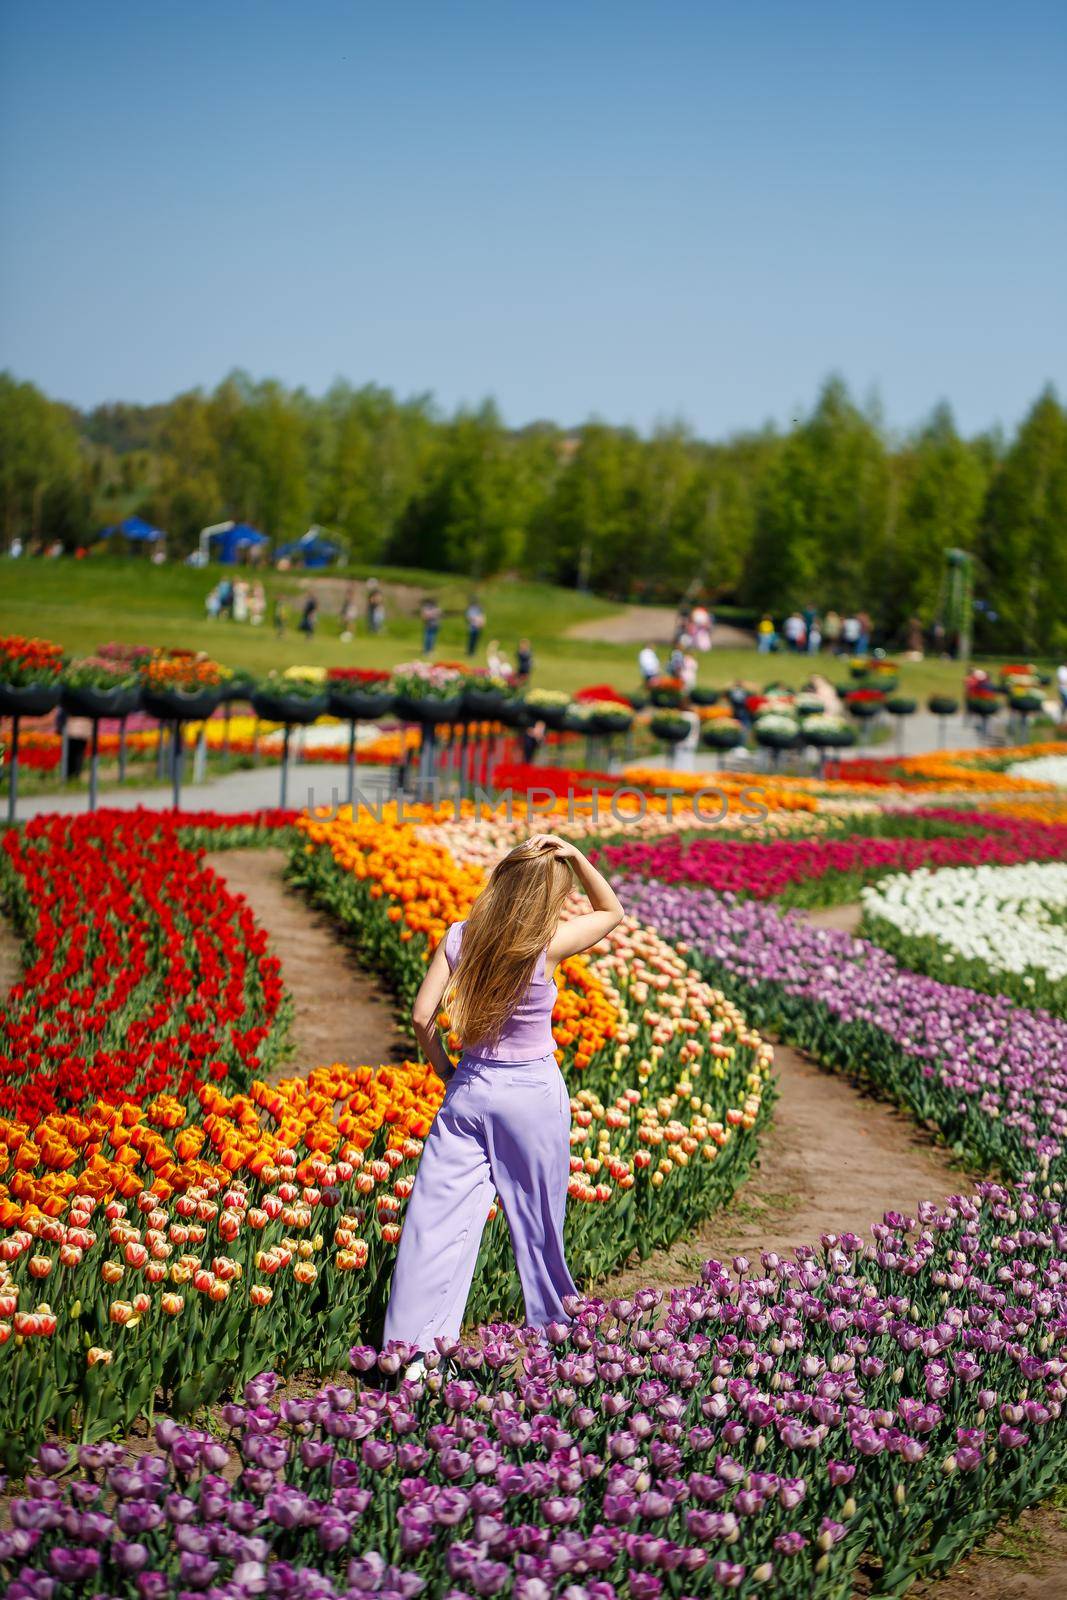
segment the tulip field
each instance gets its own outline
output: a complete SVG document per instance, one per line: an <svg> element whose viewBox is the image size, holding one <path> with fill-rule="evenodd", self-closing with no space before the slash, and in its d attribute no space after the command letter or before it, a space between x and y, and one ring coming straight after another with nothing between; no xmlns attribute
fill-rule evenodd
<svg viewBox="0 0 1067 1600"><path fill-rule="evenodd" d="M620 780L557 768L509 768L511 789L549 788L549 807L383 806L379 814L117 812L42 817L0 836L0 896L23 945L22 972L0 1012L0 1452L13 1481L0 1567L14 1600L77 1596L412 1600L689 1600L726 1593L843 1600L858 1591L892 1596L952 1565L998 1524L1067 1484L1067 824L1061 746L898 761L857 760L840 777L759 779L715 774L725 810L715 823L699 808L696 783L654 768ZM421 1380L398 1381L410 1351L378 1346L392 1265L441 1084L419 1061L293 1063L284 961L220 865L229 849L283 848L290 888L326 918L405 1014L445 928L466 915L495 860L533 828L579 838L615 882L628 916L602 945L561 965L554 1030L573 1115L566 1253L581 1294L563 1324L528 1329L501 1208L490 1210L462 1339L441 1342ZM615 1293L611 1275L691 1237L751 1176L776 1101L776 1039L902 1107L959 1163L947 1189L906 1214L867 1215L788 1254L769 1249L679 1273L665 1286ZM858 906L859 932L815 925L810 907Z"/></svg>

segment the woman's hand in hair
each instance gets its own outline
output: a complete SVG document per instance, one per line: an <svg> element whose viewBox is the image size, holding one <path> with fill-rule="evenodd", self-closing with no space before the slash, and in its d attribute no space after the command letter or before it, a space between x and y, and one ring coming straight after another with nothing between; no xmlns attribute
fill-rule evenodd
<svg viewBox="0 0 1067 1600"><path fill-rule="evenodd" d="M535 837L534 844L541 849L544 854L551 854L562 860L572 860L580 856L581 852L573 842L553 834L546 833Z"/></svg>

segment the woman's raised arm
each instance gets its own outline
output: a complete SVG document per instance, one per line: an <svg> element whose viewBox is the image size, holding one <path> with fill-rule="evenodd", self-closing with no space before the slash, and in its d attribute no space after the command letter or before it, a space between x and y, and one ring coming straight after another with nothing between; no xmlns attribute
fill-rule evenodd
<svg viewBox="0 0 1067 1600"><path fill-rule="evenodd" d="M547 964L550 970L561 961L594 946L616 927L625 915L624 908L608 881L573 842L546 833L538 842L543 849L569 862L594 910L560 923L548 947Z"/></svg>

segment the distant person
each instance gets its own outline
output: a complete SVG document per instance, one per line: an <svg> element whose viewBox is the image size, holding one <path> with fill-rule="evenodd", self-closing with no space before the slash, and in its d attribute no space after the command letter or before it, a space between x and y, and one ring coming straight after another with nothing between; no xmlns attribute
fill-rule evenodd
<svg viewBox="0 0 1067 1600"><path fill-rule="evenodd" d="M813 615L807 629L807 654L818 654L821 649L822 641L822 634L818 615Z"/></svg>
<svg viewBox="0 0 1067 1600"><path fill-rule="evenodd" d="M753 719L748 706L748 701L755 692L755 686L742 680L738 679L727 689L727 696L734 717L747 729L751 727Z"/></svg>
<svg viewBox="0 0 1067 1600"><path fill-rule="evenodd" d="M11 541L9 553L12 558L17 559L21 557L23 553L23 541L17 534Z"/></svg>
<svg viewBox="0 0 1067 1600"><path fill-rule="evenodd" d="M1060 699L1061 715L1067 717L1067 663L1060 665L1057 669L1056 677L1057 687Z"/></svg>
<svg viewBox="0 0 1067 1600"><path fill-rule="evenodd" d="M275 636L281 637L285 634L289 618L289 609L287 600L280 596L275 600L273 615Z"/></svg>
<svg viewBox="0 0 1067 1600"><path fill-rule="evenodd" d="M802 652L805 646L807 630L802 616L798 611L794 611L786 619L783 625L783 633L789 647L794 652Z"/></svg>
<svg viewBox="0 0 1067 1600"><path fill-rule="evenodd" d="M232 618L234 601L234 584L230 578L224 578L219 585L219 613Z"/></svg>
<svg viewBox="0 0 1067 1600"><path fill-rule="evenodd" d="M344 594L340 610L340 637L343 642L350 642L353 637L357 611L355 586L349 583Z"/></svg>
<svg viewBox="0 0 1067 1600"><path fill-rule="evenodd" d="M533 668L533 655L530 642L526 637L519 640L517 655L516 670L517 680L523 684L527 683L531 676Z"/></svg>
<svg viewBox="0 0 1067 1600"><path fill-rule="evenodd" d="M909 620L907 632L907 650L911 659L918 661L923 660L924 648L924 639L923 626L921 620L917 615L913 615Z"/></svg>
<svg viewBox="0 0 1067 1600"><path fill-rule="evenodd" d="M860 626L857 616L850 614L843 619L841 627L841 641L843 650L849 654L857 654L860 635Z"/></svg>
<svg viewBox="0 0 1067 1600"><path fill-rule="evenodd" d="M857 654L863 656L867 655L871 646L872 624L870 617L865 611L860 611L857 615L856 619L859 629L859 634L856 645Z"/></svg>
<svg viewBox="0 0 1067 1600"><path fill-rule="evenodd" d="M468 631L467 644L467 658L473 658L477 651L486 619L484 611L476 597L472 596L465 612L465 619Z"/></svg>
<svg viewBox="0 0 1067 1600"><path fill-rule="evenodd" d="M313 593L307 596L303 605L301 617L298 626L300 631L310 638L314 634L316 623L318 607L318 601Z"/></svg>
<svg viewBox="0 0 1067 1600"><path fill-rule="evenodd" d="M422 600L420 607L420 616L422 621L423 631L422 653L429 656L434 651L440 627L442 612L436 600L428 596Z"/></svg>
<svg viewBox="0 0 1067 1600"><path fill-rule="evenodd" d="M221 584L215 584L205 597L205 608L209 619L217 620L221 610Z"/></svg>
<svg viewBox="0 0 1067 1600"><path fill-rule="evenodd" d="M266 595L262 582L258 581L250 589L248 604L249 616L252 625L259 626L263 623L266 610Z"/></svg>
<svg viewBox="0 0 1067 1600"><path fill-rule="evenodd" d="M233 621L240 623L247 622L249 614L249 584L243 579L238 579L234 585L233 596Z"/></svg>
<svg viewBox="0 0 1067 1600"><path fill-rule="evenodd" d="M65 774L68 779L75 779L80 776L84 768L86 754L92 735L92 720L86 717L70 716L61 707L57 714L56 723L57 730L66 737L66 770Z"/></svg>
<svg viewBox="0 0 1067 1600"><path fill-rule="evenodd" d="M502 652L497 639L489 642L487 649L487 669L490 675L498 678L507 679L511 676L511 665L509 660Z"/></svg>
<svg viewBox="0 0 1067 1600"><path fill-rule="evenodd" d="M668 664L668 672L671 677L681 680L684 667L685 653L679 644L675 644L670 654Z"/></svg>
<svg viewBox="0 0 1067 1600"><path fill-rule="evenodd" d="M381 634L385 621L385 608L384 595L376 580L372 578L368 584L366 596L367 621L369 632L373 635Z"/></svg>
<svg viewBox="0 0 1067 1600"><path fill-rule="evenodd" d="M638 660L639 669L646 684L660 675L662 670L659 658L655 648L651 643L647 643L639 653Z"/></svg>
<svg viewBox="0 0 1067 1600"><path fill-rule="evenodd" d="M525 763L530 764L534 762L540 751L546 735L546 725L544 721L538 720L524 730L523 735L523 759Z"/></svg>
<svg viewBox="0 0 1067 1600"><path fill-rule="evenodd" d="M823 637L829 651L834 654L838 653L840 647L842 624L842 619L837 611L832 609L825 614L822 627Z"/></svg>
<svg viewBox="0 0 1067 1600"><path fill-rule="evenodd" d="M758 653L770 653L774 648L776 637L776 632L774 622L769 614L764 614L757 628L757 647Z"/></svg>
<svg viewBox="0 0 1067 1600"><path fill-rule="evenodd" d="M688 695L696 685L698 673L698 665L697 658L690 651L684 654L680 675L686 695Z"/></svg>

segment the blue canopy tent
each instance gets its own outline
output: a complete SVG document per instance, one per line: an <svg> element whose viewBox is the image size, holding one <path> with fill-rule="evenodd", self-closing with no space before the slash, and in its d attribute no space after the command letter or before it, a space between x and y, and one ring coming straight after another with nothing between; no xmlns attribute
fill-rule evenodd
<svg viewBox="0 0 1067 1600"><path fill-rule="evenodd" d="M200 549L205 559L212 559L222 564L233 564L252 549L269 545L267 536L249 524L242 522L227 521L202 529L199 541Z"/></svg>
<svg viewBox="0 0 1067 1600"><path fill-rule="evenodd" d="M300 563L306 568L323 568L337 561L342 555L342 547L334 541L323 537L318 527L312 527L298 540L290 542L280 547L275 553L277 558L286 558Z"/></svg>
<svg viewBox="0 0 1067 1600"><path fill-rule="evenodd" d="M108 538L117 534L131 541L156 541L165 539L165 533L138 516L130 516L120 523L101 530L101 537Z"/></svg>

